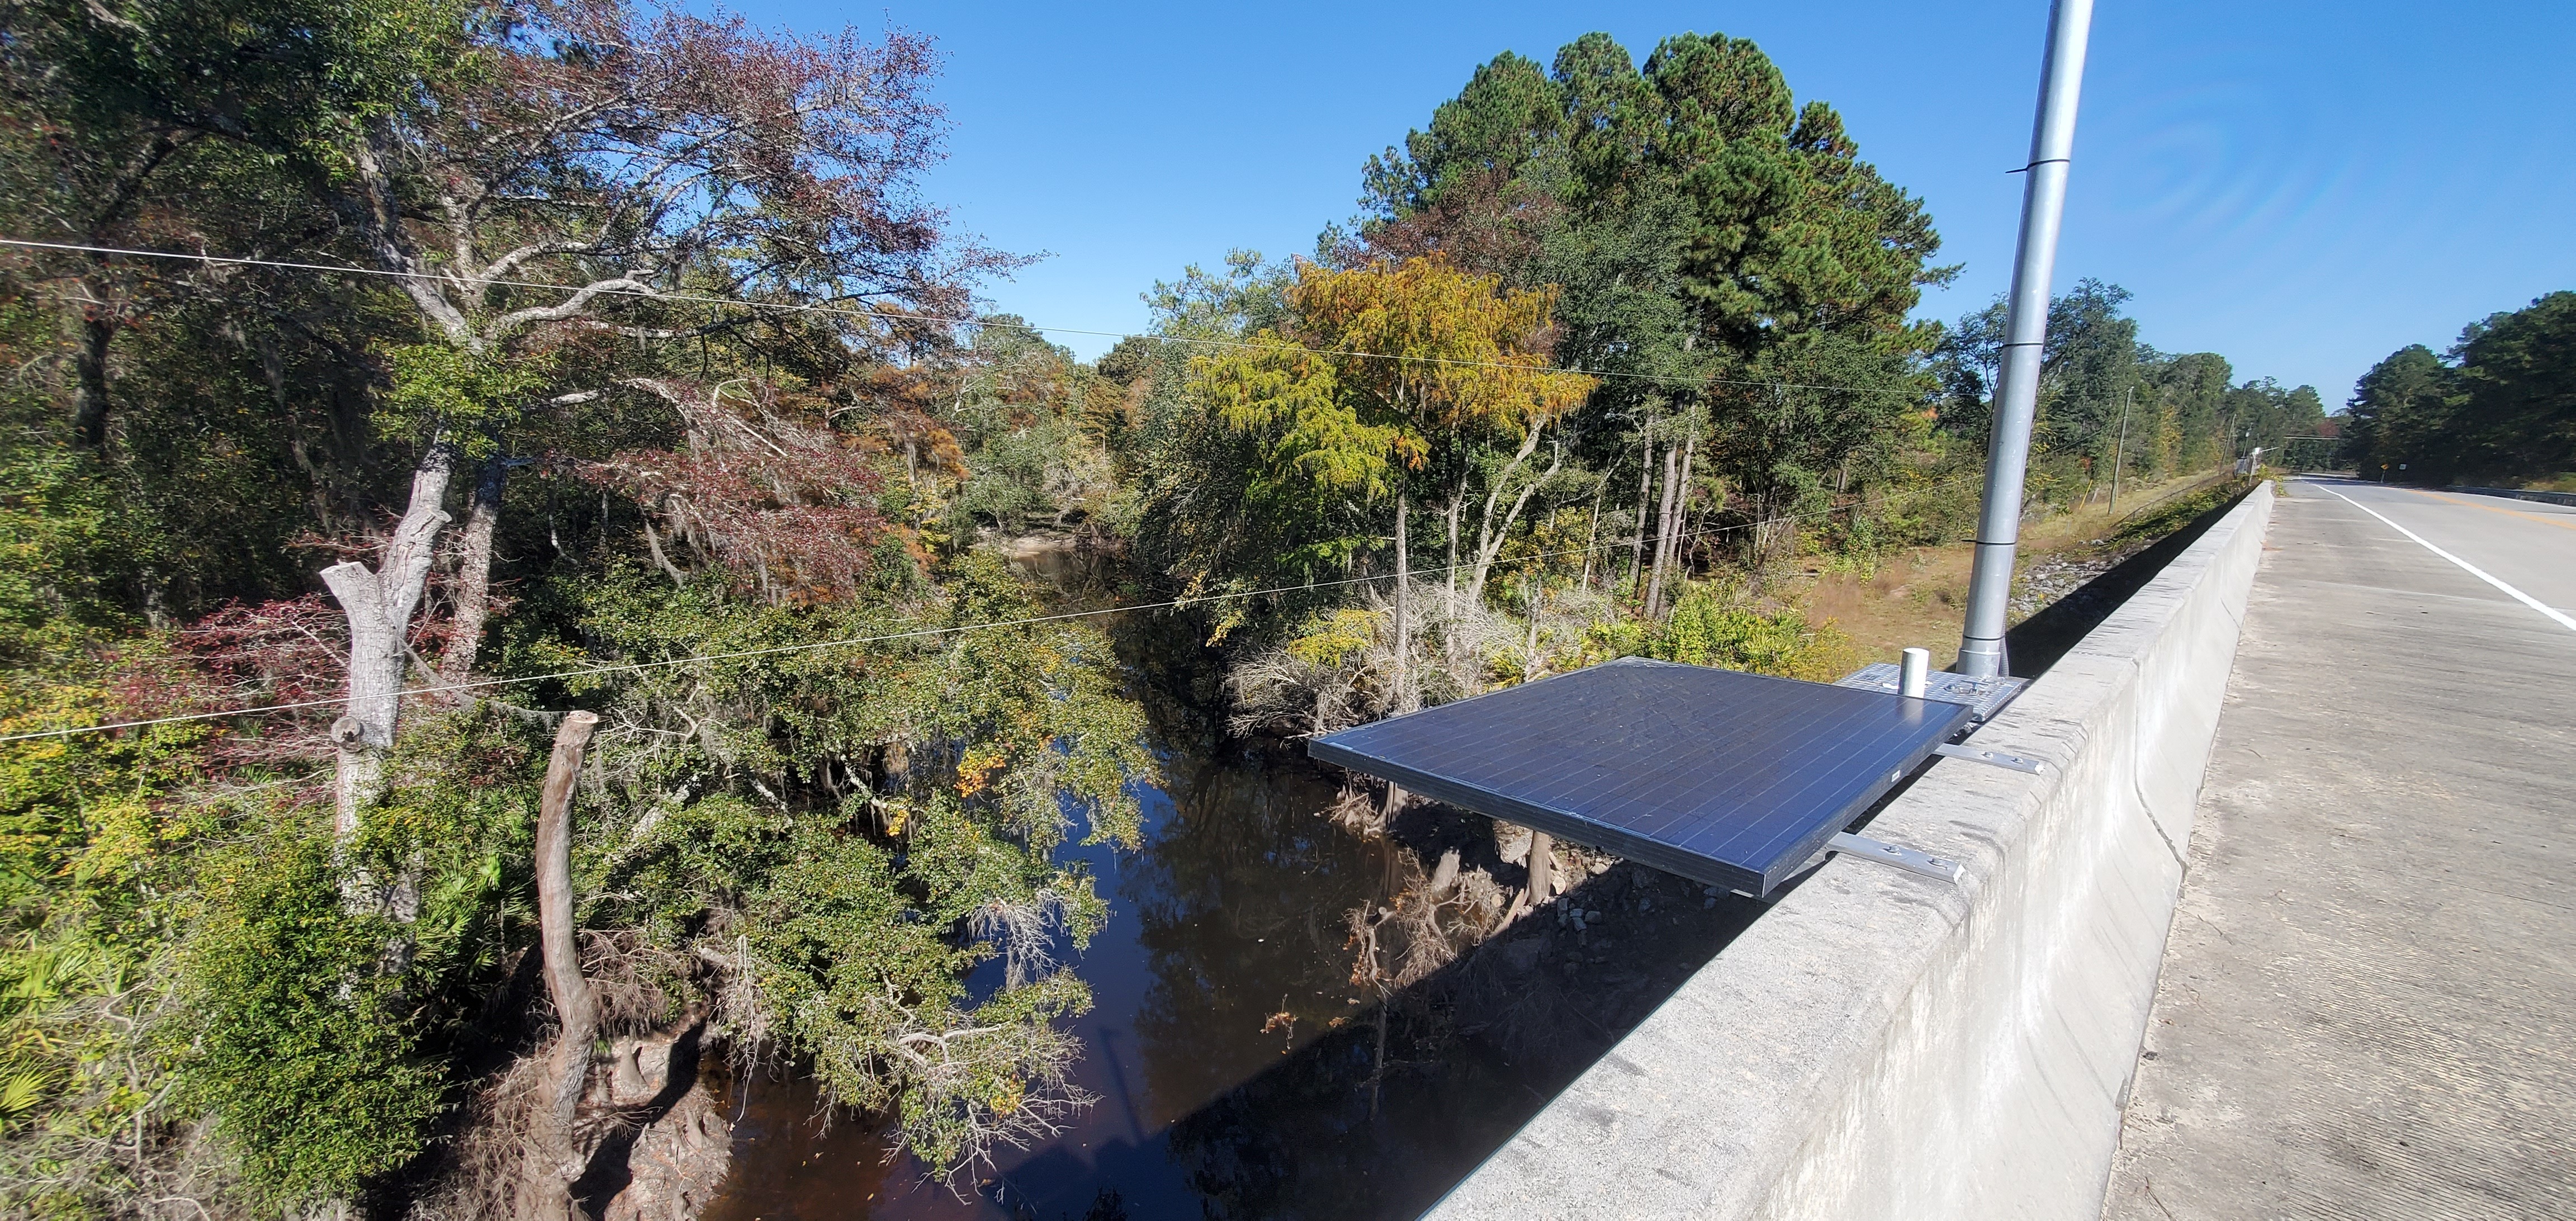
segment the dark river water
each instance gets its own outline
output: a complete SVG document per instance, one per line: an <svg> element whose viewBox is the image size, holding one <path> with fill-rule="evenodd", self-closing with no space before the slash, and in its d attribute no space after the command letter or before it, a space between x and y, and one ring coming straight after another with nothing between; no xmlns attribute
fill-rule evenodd
<svg viewBox="0 0 2576 1221"><path fill-rule="evenodd" d="M931 1182L910 1158L890 1157L887 1125L847 1116L822 1124L814 1089L795 1077L715 1081L736 1125L733 1169L709 1221L871 1218L1063 1219L1412 1217L1431 1205L1752 919L1754 906L1630 864L1595 874L1557 907L1530 913L1455 963L1386 999L1355 980L1349 913L1388 900L1390 881L1451 847L1510 887L1525 877L1495 855L1491 822L1438 806L1416 806L1383 837L1361 838L1325 817L1342 779L1292 746L1228 743L1214 732L1210 674L1182 625L1129 619L1112 629L1156 730L1161 782L1145 791L1142 849L1067 848L1090 864L1113 915L1088 948L1067 961L1094 990L1095 1008L1070 1023L1086 1047L1072 1081L1097 1100L1055 1141L1023 1151L1006 1149L971 1181ZM1559 914L1565 905L1601 915L1578 933Z"/></svg>

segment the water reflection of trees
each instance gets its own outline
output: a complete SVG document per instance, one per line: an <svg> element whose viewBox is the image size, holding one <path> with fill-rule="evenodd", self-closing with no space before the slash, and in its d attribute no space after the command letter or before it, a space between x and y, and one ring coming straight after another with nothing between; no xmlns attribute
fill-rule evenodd
<svg viewBox="0 0 2576 1221"><path fill-rule="evenodd" d="M963 1200L917 1178L915 1165L858 1169L881 1158L887 1132L878 1122L809 1132L815 1101L809 1082L766 1084L750 1096L750 1126L766 1133L711 1216L948 1218L1176 1216L1357 1218L1414 1216L1467 1173L1749 921L1753 909L1632 865L1585 877L1559 905L1534 910L1426 975L1414 970L1412 917L1471 875L1480 888L1478 936L1493 926L1496 895L1525 885L1525 871L1498 855L1490 821L1438 805L1412 804L1393 820L1333 821L1342 783L1291 745L1251 746L1224 738L1223 706L1196 629L1167 616L1121 615L1110 631L1147 720L1170 806L1144 851L1101 864L1118 882L1112 904L1133 921L1140 963L1101 943L1075 969L1120 982L1081 1026L1092 1045L1077 1073L1105 1103L1071 1134L1004 1163ZM1368 912L1389 993L1354 982L1353 912ZM1568 908L1599 914L1576 928ZM1454 850L1459 863L1443 873L1435 863Z"/></svg>
<svg viewBox="0 0 2576 1221"><path fill-rule="evenodd" d="M1581 882L1560 904L1529 913L1465 955L1379 998L1343 979L1316 991L1339 998L1347 1017L1287 1054L1238 1076L1215 1055L1249 1028L1247 1006L1200 1001L1192 989L1227 975L1208 938L1191 934L1189 920L1243 926L1234 892L1216 891L1189 905L1156 957L1155 1009L1147 1053L1163 1078L1193 1072L1187 1097L1207 1100L1167 1129L1167 1150L1212 1219L1414 1217L1462 1178L1752 920L1756 904L1710 898L1695 884L1636 866L1620 866ZM1439 849L1407 840L1441 820L1399 820L1389 838L1365 842L1324 822L1315 803L1332 796L1319 777L1306 794L1274 784L1267 798L1224 812L1265 833L1232 838L1227 816L1201 819L1215 852L1267 851L1282 838L1312 852L1269 878L1294 878L1330 860L1335 884L1307 883L1245 905L1256 925L1286 922L1286 908L1301 901L1322 935L1295 928L1258 945L1297 944L1293 962L1312 972L1348 970L1352 953L1334 942L1329 914L1365 905L1382 918L1433 898L1420 861ZM1558 917L1571 909L1592 914L1586 923Z"/></svg>
<svg viewBox="0 0 2576 1221"><path fill-rule="evenodd" d="M1222 696L1195 631L1172 617L1127 617L1114 634L1155 734L1174 811L1149 850L1121 871L1118 900L1135 914L1150 980L1135 1020L1150 1125L1163 1126L1164 1152L1210 1219L1413 1217L1459 1180L1752 919L1752 905L1706 898L1699 886L1629 865L1583 880L1560 905L1531 912L1478 948L1386 995L1353 979L1352 913L1385 914L1426 900L1428 862L1455 848L1488 886L1525 880L1495 855L1489 821L1442 807L1416 807L1371 838L1329 820L1341 783L1292 747L1257 749L1225 738ZM1581 929L1558 919L1568 907L1601 914Z"/></svg>
<svg viewBox="0 0 2576 1221"><path fill-rule="evenodd" d="M1225 1093L1173 1125L1168 1150L1202 1198L1204 1214L1212 1219L1412 1217L1420 1213L1504 1140L1536 1108L1538 1097L1523 1095L1521 1077L1476 1046L1445 1037L1396 1009L1391 1045L1402 1052L1371 1115L1374 1035L1366 1027L1337 1031Z"/></svg>
<svg viewBox="0 0 2576 1221"><path fill-rule="evenodd" d="M1121 879L1120 896L1135 911L1152 981L1135 1023L1157 1122L1166 1121L1214 1097L1358 1012L1345 949L1345 912L1371 900L1381 871L1377 848L1342 833L1318 816L1335 787L1302 761L1240 757L1228 760L1173 758L1166 767L1174 814L1151 852Z"/></svg>

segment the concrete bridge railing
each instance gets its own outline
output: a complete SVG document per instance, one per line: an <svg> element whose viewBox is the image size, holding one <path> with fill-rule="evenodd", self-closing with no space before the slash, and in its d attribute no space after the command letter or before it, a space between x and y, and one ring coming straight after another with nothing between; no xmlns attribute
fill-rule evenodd
<svg viewBox="0 0 2576 1221"><path fill-rule="evenodd" d="M1958 760L1942 760L1872 821L1869 835L1967 862L1954 887L1865 861L1834 857L1727 948L1434 1209L1432 1218L1850 1218L1854 1221L2097 1217L2184 867L2193 815L2275 494L2262 484L1979 733L1977 742L2054 764L2043 778Z"/></svg>
<svg viewBox="0 0 2576 1221"><path fill-rule="evenodd" d="M2534 490L2467 486L2454 486L2445 489L2449 492L2514 498L2560 505L2576 506L2576 493L2569 493Z"/></svg>

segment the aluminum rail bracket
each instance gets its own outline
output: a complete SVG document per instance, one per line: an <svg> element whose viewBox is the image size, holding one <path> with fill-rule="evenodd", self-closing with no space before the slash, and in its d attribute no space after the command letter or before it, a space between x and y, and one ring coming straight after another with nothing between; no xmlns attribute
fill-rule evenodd
<svg viewBox="0 0 2576 1221"><path fill-rule="evenodd" d="M2036 775L2045 775L2050 767L2045 761L1962 744L1943 744L1934 747L1933 753L1938 756L1968 760Z"/></svg>
<svg viewBox="0 0 2576 1221"><path fill-rule="evenodd" d="M1958 862L1933 856L1913 849L1845 832L1834 835L1826 845L1826 852L1838 852L1873 861L1923 876L1955 884L1959 881L1964 867Z"/></svg>

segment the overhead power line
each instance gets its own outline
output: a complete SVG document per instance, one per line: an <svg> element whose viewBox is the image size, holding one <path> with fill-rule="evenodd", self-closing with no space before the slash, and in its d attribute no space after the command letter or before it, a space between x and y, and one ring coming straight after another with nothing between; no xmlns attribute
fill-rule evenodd
<svg viewBox="0 0 2576 1221"><path fill-rule="evenodd" d="M517 288L563 293L588 292L595 296L630 297L649 301L785 313L815 313L898 322L927 323L1113 339L1132 339L1215 348L1264 349L1279 347L1311 354L1459 367L1565 372L1600 378L1645 381L1671 385L1717 385L1911 396L1913 391L1887 387L1867 387L1523 365L1498 361L1473 361L1339 349L1321 349L1292 344L1267 345L1248 341L1102 331L970 317L910 313L864 306L767 302L694 294L563 284L505 278L474 280L445 272L409 271L219 255L0 238L0 246L169 260L224 266L239 266Z"/></svg>
<svg viewBox="0 0 2576 1221"><path fill-rule="evenodd" d="M532 675L407 688L398 694L403 699L561 680L642 672L675 667L805 653L861 645L1069 621L1125 613L1168 609L1393 580L1394 574L1385 573L1300 584L986 622L946 626L642 662L612 663ZM0 744L71 737L86 734L345 705L345 697L306 700L5 735ZM1865 501L1825 509L1679 533L1681 538L1703 538L1865 507ZM1520 556L1495 561L1501 565L1515 565L1631 546L1624 541ZM1978 474L1894 492L1880 504L1974 482L1983 477ZM1417 580L1475 567L1471 562L1421 569L1408 575Z"/></svg>

